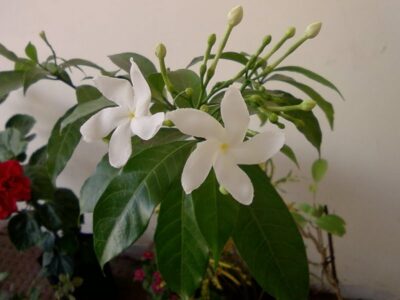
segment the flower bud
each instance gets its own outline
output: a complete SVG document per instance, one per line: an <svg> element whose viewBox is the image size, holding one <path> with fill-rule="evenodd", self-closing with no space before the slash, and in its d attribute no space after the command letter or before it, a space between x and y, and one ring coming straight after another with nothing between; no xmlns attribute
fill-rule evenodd
<svg viewBox="0 0 400 300"><path fill-rule="evenodd" d="M296 28L294 27L289 27L286 32L285 35L287 38L290 38L294 36L296 32Z"/></svg>
<svg viewBox="0 0 400 300"><path fill-rule="evenodd" d="M278 115L274 113L270 113L268 116L269 119L271 123L277 123L278 121Z"/></svg>
<svg viewBox="0 0 400 300"><path fill-rule="evenodd" d="M208 39L208 45L211 47L215 44L216 40L216 36L214 33L210 35Z"/></svg>
<svg viewBox="0 0 400 300"><path fill-rule="evenodd" d="M304 111L310 111L316 106L316 102L314 100L310 99L306 100L303 101L303 102L299 104L300 109Z"/></svg>
<svg viewBox="0 0 400 300"><path fill-rule="evenodd" d="M311 39L317 36L319 33L322 26L322 23L320 22L316 22L307 26L305 33L305 36L309 39Z"/></svg>
<svg viewBox="0 0 400 300"><path fill-rule="evenodd" d="M272 38L271 35L268 35L264 37L262 44L264 45L268 45L271 41Z"/></svg>
<svg viewBox="0 0 400 300"><path fill-rule="evenodd" d="M228 14L228 24L233 27L239 24L241 21L243 17L243 10L242 6L238 5L231 9Z"/></svg>
<svg viewBox="0 0 400 300"><path fill-rule="evenodd" d="M166 54L167 53L166 48L164 44L160 43L156 48L156 49L155 53L158 58L161 59L165 58Z"/></svg>
<svg viewBox="0 0 400 300"><path fill-rule="evenodd" d="M186 88L184 92L185 92L186 96L191 97L193 93L193 89L191 88Z"/></svg>
<svg viewBox="0 0 400 300"><path fill-rule="evenodd" d="M220 186L219 189L220 193L224 195L229 195L229 192L222 186Z"/></svg>
<svg viewBox="0 0 400 300"><path fill-rule="evenodd" d="M205 104L201 105L200 110L200 111L207 112L208 112L208 105Z"/></svg>
<svg viewBox="0 0 400 300"><path fill-rule="evenodd" d="M174 125L174 124L171 120L167 119L163 121L163 125L167 127L173 127Z"/></svg>

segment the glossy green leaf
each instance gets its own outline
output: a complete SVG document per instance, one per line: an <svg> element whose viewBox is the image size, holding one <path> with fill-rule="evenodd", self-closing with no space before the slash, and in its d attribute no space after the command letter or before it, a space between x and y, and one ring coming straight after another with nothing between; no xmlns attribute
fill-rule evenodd
<svg viewBox="0 0 400 300"><path fill-rule="evenodd" d="M109 183L120 173L120 169L115 168L110 165L108 155L105 155L102 159L98 164L95 171L84 183L80 192L80 205L82 213L90 213L94 211L95 206L103 193L106 189Z"/></svg>
<svg viewBox="0 0 400 300"><path fill-rule="evenodd" d="M98 98L98 99L86 102L81 103L76 106L75 107L70 114L67 115L61 122L60 129L63 133L67 126L72 126L76 122L81 123L97 112L107 107L116 106L114 102L110 101L103 97Z"/></svg>
<svg viewBox="0 0 400 300"><path fill-rule="evenodd" d="M175 90L178 94L182 92L187 88L190 88L194 91L190 97L184 94L180 95L175 99L175 103L177 106L182 108L187 107L197 107L200 93L201 91L201 82L199 76L194 72L190 70L186 69L182 69L174 71L168 73L168 76Z"/></svg>
<svg viewBox="0 0 400 300"><path fill-rule="evenodd" d="M324 159L319 159L315 161L312 166L312 175L315 182L320 182L323 178L325 175L328 168L328 162Z"/></svg>
<svg viewBox="0 0 400 300"><path fill-rule="evenodd" d="M29 42L25 49L25 54L33 61L37 63L38 63L38 59L37 50L35 46L30 42Z"/></svg>
<svg viewBox="0 0 400 300"><path fill-rule="evenodd" d="M30 165L43 165L46 163L47 157L47 146L45 145L34 151L31 156L28 163Z"/></svg>
<svg viewBox="0 0 400 300"><path fill-rule="evenodd" d="M310 87L293 79L293 78L279 74L275 74L267 80L275 80L285 82L299 89L306 94L313 100L317 103L318 106L322 109L325 114L327 119L328 119L331 129L333 129L334 125L334 110L332 104L325 100L320 94Z"/></svg>
<svg viewBox="0 0 400 300"><path fill-rule="evenodd" d="M266 176L256 165L243 168L251 179L254 186L255 194L252 204L248 206L242 206L240 210L237 225L233 235L235 244L241 256L247 264L251 273L262 288L277 299L284 300L303 300L308 299L309 278L307 258L303 241L296 225L287 207Z"/></svg>
<svg viewBox="0 0 400 300"><path fill-rule="evenodd" d="M47 170L46 166L42 165L24 165L24 174L30 178L31 184L31 195L33 200L43 199L44 200L48 200L53 199L55 189Z"/></svg>
<svg viewBox="0 0 400 300"><path fill-rule="evenodd" d="M319 83L334 90L340 95L343 100L344 98L342 94L336 86L331 82L325 78L318 74L312 71L302 67L296 66L283 66L285 67L281 67L274 69L274 72L284 71L293 72L299 73Z"/></svg>
<svg viewBox="0 0 400 300"><path fill-rule="evenodd" d="M4 72L0 72L0 97L2 98L9 94L9 93L22 87L23 83L23 79L24 73L20 71L2 71Z"/></svg>
<svg viewBox="0 0 400 300"><path fill-rule="evenodd" d="M27 147L28 143L21 134L20 131L14 128L6 128L5 131L0 132L0 162L16 158L20 155L26 152Z"/></svg>
<svg viewBox="0 0 400 300"><path fill-rule="evenodd" d="M41 236L41 232L38 224L31 214L27 210L19 213L11 218L8 224L8 232L10 239L17 249L21 251L29 248L35 245L40 242Z"/></svg>
<svg viewBox="0 0 400 300"><path fill-rule="evenodd" d="M126 53L122 53L111 55L109 57L112 62L120 68L129 74L131 65L130 60L132 58L138 66L140 70L146 78L151 74L156 73L157 73L157 70L153 63L147 58L137 53L125 52Z"/></svg>
<svg viewBox="0 0 400 300"><path fill-rule="evenodd" d="M53 206L57 214L61 221L63 230L64 229L77 228L79 225L79 220L80 212L79 201L75 194L71 190L64 188L60 188L55 191L53 199L48 202Z"/></svg>
<svg viewBox="0 0 400 300"><path fill-rule="evenodd" d="M294 152L291 147L287 146L289 145L284 145L281 149L280 151L286 156L299 168L299 164L296 156Z"/></svg>
<svg viewBox="0 0 400 300"><path fill-rule="evenodd" d="M15 62L19 60L18 56L13 52L7 49L4 45L0 43L0 55L10 60Z"/></svg>
<svg viewBox="0 0 400 300"><path fill-rule="evenodd" d="M101 266L120 253L138 239L146 228L155 207L164 197L170 186L181 174L185 161L195 143L191 141L176 142L148 149L130 159L120 175L112 180L99 200L94 211L94 243L95 251Z"/></svg>
<svg viewBox="0 0 400 300"><path fill-rule="evenodd" d="M206 240L214 258L216 264L219 260L220 254L233 231L239 210L239 204L229 195L223 195L219 190L219 184L216 179L214 171L211 171L207 178L200 187L192 192L192 196L194 205L197 222L202 234Z"/></svg>
<svg viewBox="0 0 400 300"><path fill-rule="evenodd" d="M317 226L326 231L330 233L338 236L342 236L346 233L345 222L342 218L338 216L333 214L328 214L330 215L323 215L316 220L315 222Z"/></svg>
<svg viewBox="0 0 400 300"><path fill-rule="evenodd" d="M81 138L80 129L81 126L85 120L82 118L75 122L68 125L61 131L61 124L71 113L71 108L64 116L59 119L53 128L50 136L47 148L48 157L47 166L50 175L53 181L55 181L57 177L62 171L71 157Z"/></svg>
<svg viewBox="0 0 400 300"><path fill-rule="evenodd" d="M247 59L246 56L241 53L233 52L223 52L220 58L223 59L233 61L241 64L246 65L248 61L248 57ZM200 56L193 58L191 62L188 64L186 68L189 68L198 63L203 61L204 57L205 56ZM212 59L216 56L214 55L213 54L209 56L209 59Z"/></svg>
<svg viewBox="0 0 400 300"><path fill-rule="evenodd" d="M35 217L40 223L42 225L51 230L56 231L60 229L62 225L62 222L55 209L51 203L47 203L42 204L36 203L35 206ZM45 238L49 238L48 236L44 238L42 234L42 240Z"/></svg>
<svg viewBox="0 0 400 300"><path fill-rule="evenodd" d="M36 121L35 120L32 116L23 114L17 114L13 116L6 122L5 127L8 128L14 128L18 130L24 138L29 132L30 132L34 125Z"/></svg>
<svg viewBox="0 0 400 300"><path fill-rule="evenodd" d="M179 178L174 183L162 202L158 219L158 223L155 235L155 240L158 266L163 277L170 289L179 294L182 299L189 299L200 285L208 263L208 250L204 239L197 225L191 197L186 195L181 186Z"/></svg>
<svg viewBox="0 0 400 300"><path fill-rule="evenodd" d="M102 95L101 93L96 87L89 85L81 85L76 88L76 97L79 104L81 104L92 101L98 99L103 96Z"/></svg>

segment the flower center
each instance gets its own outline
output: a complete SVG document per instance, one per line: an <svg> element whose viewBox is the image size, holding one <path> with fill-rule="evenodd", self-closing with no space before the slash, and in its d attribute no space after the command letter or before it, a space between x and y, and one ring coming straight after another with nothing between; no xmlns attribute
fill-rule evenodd
<svg viewBox="0 0 400 300"><path fill-rule="evenodd" d="M135 112L130 111L128 117L130 118L128 119L132 119L131 120L135 118Z"/></svg>
<svg viewBox="0 0 400 300"><path fill-rule="evenodd" d="M221 152L225 154L228 150L229 149L229 145L227 143L223 143L219 145Z"/></svg>

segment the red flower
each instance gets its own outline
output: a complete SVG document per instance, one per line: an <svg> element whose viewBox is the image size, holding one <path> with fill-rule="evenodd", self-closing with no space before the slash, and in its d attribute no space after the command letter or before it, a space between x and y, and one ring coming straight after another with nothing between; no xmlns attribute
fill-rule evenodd
<svg viewBox="0 0 400 300"><path fill-rule="evenodd" d="M154 257L154 253L150 251L145 251L143 254L143 259L146 260L152 260Z"/></svg>
<svg viewBox="0 0 400 300"><path fill-rule="evenodd" d="M12 213L17 211L17 201L26 201L30 199L31 194L30 185L30 181L28 177L24 176L22 168L18 161L14 160L10 160L5 162L0 163L0 219L4 219L11 215Z"/></svg>
<svg viewBox="0 0 400 300"><path fill-rule="evenodd" d="M143 269L141 268L136 268L134 272L134 276L133 280L136 281L142 282L145 278L145 273Z"/></svg>
<svg viewBox="0 0 400 300"><path fill-rule="evenodd" d="M156 294L160 294L162 293L164 289L165 283L162 279L160 272L157 271L153 273L153 281L151 285L151 287L154 293Z"/></svg>

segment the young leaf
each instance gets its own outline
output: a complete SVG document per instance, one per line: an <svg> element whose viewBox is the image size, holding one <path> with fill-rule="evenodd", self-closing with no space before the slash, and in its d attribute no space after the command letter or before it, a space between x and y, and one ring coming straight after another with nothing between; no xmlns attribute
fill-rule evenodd
<svg viewBox="0 0 400 300"><path fill-rule="evenodd" d="M212 170L207 178L199 188L192 192L192 196L195 209L195 213L197 222L202 234L206 240L213 255L216 266L217 264L221 253L234 228L239 210L239 204L229 195L223 195L219 190L219 184L216 179L214 172Z"/></svg>
<svg viewBox="0 0 400 300"><path fill-rule="evenodd" d="M281 149L280 151L286 156L299 168L299 164L296 156L294 152L291 147L287 146L289 145L284 145Z"/></svg>
<svg viewBox="0 0 400 300"><path fill-rule="evenodd" d="M29 42L25 49L25 52L27 56L28 57L33 61L37 63L38 63L38 57L36 47L30 42Z"/></svg>
<svg viewBox="0 0 400 300"><path fill-rule="evenodd" d="M4 101L6 96L11 92L20 88L23 84L23 79L24 73L21 71L2 71L4 72L0 72L0 96L3 100L1 101Z"/></svg>
<svg viewBox="0 0 400 300"><path fill-rule="evenodd" d="M10 239L18 250L22 251L27 249L35 245L40 241L41 237L41 232L38 224L31 214L27 211L23 211L12 217L8 224L8 231Z"/></svg>
<svg viewBox="0 0 400 300"><path fill-rule="evenodd" d="M303 241L295 223L287 207L266 176L257 166L248 166L243 169L251 179L254 186L255 194L253 202L250 206L241 206L237 224L233 237L240 254L248 266L251 273L262 288L277 299L284 300L303 300L308 299L309 278L307 258Z"/></svg>
<svg viewBox="0 0 400 300"><path fill-rule="evenodd" d="M89 85L81 85L76 88L76 95L78 103L81 104L92 101L98 99L103 96L102 95L101 93L96 87Z"/></svg>
<svg viewBox="0 0 400 300"><path fill-rule="evenodd" d="M323 215L315 221L316 225L322 229L330 233L341 237L342 236L344 235L346 231L345 226L345 221L340 217L336 215L330 214L328 215Z"/></svg>
<svg viewBox="0 0 400 300"><path fill-rule="evenodd" d="M9 119L5 125L6 128L14 128L18 130L24 138L29 132L30 132L34 125L36 121L35 120L32 116L23 114L16 114Z"/></svg>
<svg viewBox="0 0 400 300"><path fill-rule="evenodd" d="M19 59L17 55L11 51L6 48L5 46L0 43L0 55L1 55L6 58L12 61L17 62Z"/></svg>
<svg viewBox="0 0 400 300"><path fill-rule="evenodd" d="M150 74L157 73L157 70L153 63L147 58L137 53L126 52L124 53L123 53L111 55L109 57L112 62L120 68L129 74L131 66L130 59L132 58L138 66L143 75L147 78Z"/></svg>
<svg viewBox="0 0 400 300"><path fill-rule="evenodd" d="M99 200L94 210L94 248L101 266L123 251L139 238L146 228L155 207L164 197L170 186L180 175L187 157L195 144L191 141L176 142L148 149L129 160L119 176L112 180Z"/></svg>
<svg viewBox="0 0 400 300"><path fill-rule="evenodd" d="M159 269L169 288L180 295L182 299L187 299L192 296L202 281L208 262L208 250L204 239L196 223L193 207L193 203L191 197L186 195L181 186L180 180L177 179L162 201L158 221L157 229L155 235L155 239L157 258Z"/></svg>
<svg viewBox="0 0 400 300"><path fill-rule="evenodd" d="M200 79L196 73L190 70L184 69L173 71L168 73L168 76L173 86L177 93L183 93L187 87L192 89L192 94L190 97L184 94L182 94L176 98L175 103L177 106L182 108L187 107L197 107L199 97L201 90L201 84Z"/></svg>
<svg viewBox="0 0 400 300"><path fill-rule="evenodd" d="M315 182L320 182L323 178L328 168L328 162L324 159L319 159L315 161L312 166L312 175Z"/></svg>

